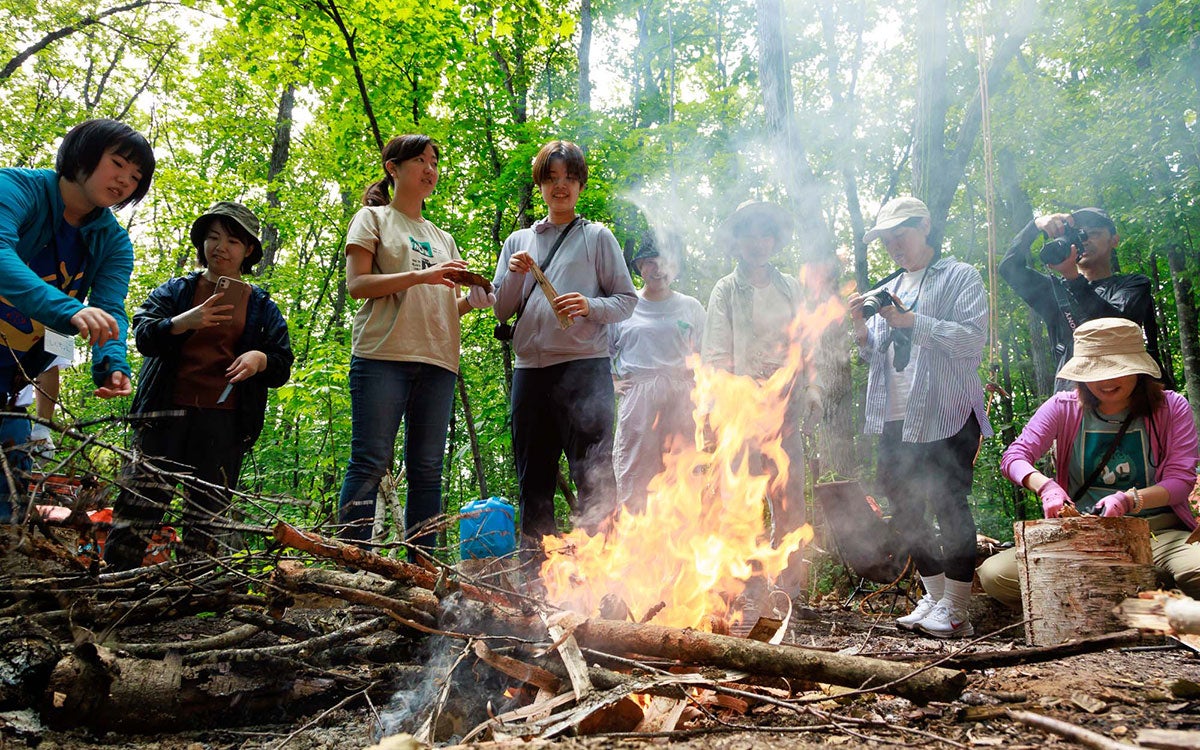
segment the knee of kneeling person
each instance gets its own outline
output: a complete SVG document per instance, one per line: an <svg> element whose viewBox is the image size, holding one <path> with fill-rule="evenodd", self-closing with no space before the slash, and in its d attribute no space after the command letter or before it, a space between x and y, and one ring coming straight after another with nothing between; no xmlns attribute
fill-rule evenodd
<svg viewBox="0 0 1200 750"><path fill-rule="evenodd" d="M1019 608L1021 604L1019 584L1016 578L1015 560L1010 560L1008 556L1002 553L988 558L977 570L980 582L985 592L991 597L1012 608Z"/></svg>
<svg viewBox="0 0 1200 750"><path fill-rule="evenodd" d="M1200 599L1200 567L1179 571L1175 571L1174 576L1175 584L1178 589L1188 596L1194 599Z"/></svg>

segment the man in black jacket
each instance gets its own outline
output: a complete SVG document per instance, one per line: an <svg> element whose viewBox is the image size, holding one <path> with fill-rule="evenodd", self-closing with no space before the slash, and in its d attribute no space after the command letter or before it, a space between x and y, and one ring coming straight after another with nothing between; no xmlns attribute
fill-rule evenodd
<svg viewBox="0 0 1200 750"><path fill-rule="evenodd" d="M1173 388L1172 371L1164 363L1158 347L1158 331L1150 279L1142 274L1114 274L1117 264L1115 253L1119 240L1115 225L1103 209L1085 208L1071 213L1057 213L1036 218L1017 235L999 266L1000 274L1014 290L1046 323L1051 344L1057 359L1057 371L1073 354L1073 329L1083 322L1102 317L1120 317L1134 321L1142 327L1150 354L1160 366L1165 386ZM1054 274L1038 272L1031 254L1032 243L1040 235L1053 239L1062 237L1068 224L1087 236L1082 246L1071 245L1069 256L1060 263L1047 266ZM1055 390L1074 388L1073 383L1056 378Z"/></svg>

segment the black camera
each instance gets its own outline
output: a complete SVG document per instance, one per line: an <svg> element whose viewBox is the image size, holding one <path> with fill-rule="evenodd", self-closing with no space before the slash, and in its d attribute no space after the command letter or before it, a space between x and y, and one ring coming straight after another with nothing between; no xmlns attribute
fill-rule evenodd
<svg viewBox="0 0 1200 750"><path fill-rule="evenodd" d="M503 341L512 341L514 329L512 325L507 322L501 322L496 325L493 330L493 336L496 340Z"/></svg>
<svg viewBox="0 0 1200 750"><path fill-rule="evenodd" d="M1071 255L1071 247L1075 246L1079 255L1084 254L1084 244L1087 238L1087 233L1067 223L1064 227L1064 232L1061 237L1047 241L1040 249L1041 260L1048 265L1056 265L1065 261Z"/></svg>
<svg viewBox="0 0 1200 750"><path fill-rule="evenodd" d="M891 331L890 340L893 347L893 364L897 372L903 371L910 362L912 345L911 329L896 328ZM870 319L882 309L897 304L887 289L878 289L865 296L862 308L862 313L864 320ZM904 311L904 306L898 306L900 310Z"/></svg>
<svg viewBox="0 0 1200 750"><path fill-rule="evenodd" d="M863 298L862 315L864 320L869 319L875 315L882 309L893 304L893 299L890 293L887 289L879 289L869 293Z"/></svg>
<svg viewBox="0 0 1200 750"><path fill-rule="evenodd" d="M893 364L896 372L902 372L910 362L912 346L913 345L911 329L892 329L891 340L893 348Z"/></svg>

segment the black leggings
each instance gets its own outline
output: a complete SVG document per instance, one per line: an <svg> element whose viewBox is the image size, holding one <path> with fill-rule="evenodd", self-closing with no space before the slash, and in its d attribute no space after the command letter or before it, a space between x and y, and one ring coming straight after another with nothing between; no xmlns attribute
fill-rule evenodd
<svg viewBox="0 0 1200 750"><path fill-rule="evenodd" d="M971 414L962 428L950 438L927 443L902 442L903 421L886 422L879 445L877 478L890 503L892 528L901 540L901 555L911 555L921 576L933 576L944 572L949 580L972 581L976 555L976 528L968 502L973 476L973 462L978 449L981 430L975 415ZM927 506L937 516L941 534L940 550L926 513Z"/></svg>
<svg viewBox="0 0 1200 750"><path fill-rule="evenodd" d="M167 418L154 426L139 429L135 438L140 454L164 471L186 473L218 487L207 487L184 482L186 499L183 505L183 538L190 549L220 554L218 539L231 501L229 490L237 487L238 477L245 452L237 436L237 416L234 410L188 408L185 417ZM160 528L178 482L175 478L160 476L141 463L134 468L114 503L113 528L107 539L104 556L112 571L140 567L149 537Z"/></svg>

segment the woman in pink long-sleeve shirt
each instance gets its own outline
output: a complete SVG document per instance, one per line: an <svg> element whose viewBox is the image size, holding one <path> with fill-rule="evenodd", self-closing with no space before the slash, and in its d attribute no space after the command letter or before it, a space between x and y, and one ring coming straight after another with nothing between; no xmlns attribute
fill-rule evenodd
<svg viewBox="0 0 1200 750"><path fill-rule="evenodd" d="M1068 504L1083 513L1112 517L1129 514L1145 518L1152 529L1151 547L1156 566L1174 575L1177 586L1190 596L1200 595L1200 546L1185 543L1197 523L1187 499L1196 478L1198 439L1190 408L1184 397L1160 386L1158 365L1147 355L1139 326L1122 319L1106 318L1087 322L1075 330L1075 354L1058 375L1078 383L1075 391L1058 393L1042 405L1003 456L1000 470L1013 482L1035 492L1041 500L1046 518L1058 517ZM1015 551L1010 550L987 560L979 570L980 581L989 594L1014 607L1019 603ZM1055 478L1047 477L1033 466L1056 443Z"/></svg>

